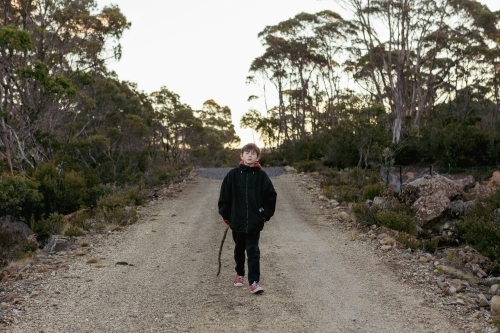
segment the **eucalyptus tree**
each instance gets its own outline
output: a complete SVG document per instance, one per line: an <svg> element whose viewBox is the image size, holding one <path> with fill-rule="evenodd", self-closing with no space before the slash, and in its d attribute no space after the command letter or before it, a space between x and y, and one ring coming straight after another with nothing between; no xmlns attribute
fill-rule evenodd
<svg viewBox="0 0 500 333"><path fill-rule="evenodd" d="M0 15L4 29L8 26L14 27L26 35L31 43L17 50L15 63L10 58L5 48L0 61L11 65L10 78L3 77L1 99L0 103L13 105L4 111L8 118L17 120L8 127L10 138L15 138L16 144L9 143L11 149L15 149L14 153L18 168L24 167L20 160L33 166L37 161L48 161L54 152L47 148L43 141L52 138L56 140L69 139L65 127L83 112L88 114L89 122L93 121L91 101L97 93L91 83L93 77L106 74L106 59L119 58L121 53L119 41L124 30L131 25L116 6L108 6L99 11L95 0L20 0L18 1L4 1L0 8ZM86 123L77 133L82 133L90 123Z"/></svg>
<svg viewBox="0 0 500 333"><path fill-rule="evenodd" d="M496 30L497 17L484 6L472 0L337 0L351 10L354 17L353 24L358 27L358 36L353 42L352 66L358 83L380 103L388 106L393 118L392 122L393 142L401 140L404 127L412 124L419 125L423 117L427 116L434 105L454 97L456 92L479 78L477 68L485 64L481 61L488 49Z"/></svg>
<svg viewBox="0 0 500 333"><path fill-rule="evenodd" d="M152 137L154 144L159 146L165 154L166 159L173 158L173 161L178 161L183 158L186 150L197 144L202 128L202 122L194 115L194 111L188 105L181 103L180 96L170 91L164 86L160 90L151 94L155 111L155 120L153 126L153 133Z"/></svg>
<svg viewBox="0 0 500 333"><path fill-rule="evenodd" d="M315 14L301 13L292 18L272 26L266 27L258 36L266 50L264 54L254 60L250 68L252 74L260 74L265 80L269 80L276 87L278 98L278 103L277 107L279 123L277 130L278 142L294 142L305 137L311 133L315 134L322 127L332 123L332 104L337 93L339 70L339 65L342 61L343 44L354 31L350 23L342 19L338 14L331 11L323 11ZM325 109L329 116L324 117Z"/></svg>
<svg viewBox="0 0 500 333"><path fill-rule="evenodd" d="M5 149L4 153L0 151L0 155L6 159L10 172L13 172L12 152L15 150L14 144L18 143L19 154L25 158L23 147L16 133L13 129L11 125L19 120L14 117L14 110L19 107L16 96L15 83L16 70L25 64L23 57L25 53L33 48L33 44L28 33L15 26L9 25L5 25L0 28L0 127L0 141ZM3 24L8 23L4 17Z"/></svg>
<svg viewBox="0 0 500 333"><path fill-rule="evenodd" d="M232 114L230 108L226 106L223 107L218 104L212 99L211 99L204 102L202 110L196 111L198 118L202 121L204 136L206 137L210 136L212 145L215 145L221 147L230 147L238 144L240 140L235 131L234 125L232 121ZM203 146L203 141L199 143Z"/></svg>

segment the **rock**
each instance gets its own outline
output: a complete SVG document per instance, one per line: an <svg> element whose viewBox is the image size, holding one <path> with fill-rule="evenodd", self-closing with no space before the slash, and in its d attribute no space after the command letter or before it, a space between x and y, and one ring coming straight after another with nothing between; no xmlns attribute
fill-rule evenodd
<svg viewBox="0 0 500 333"><path fill-rule="evenodd" d="M380 244L383 245L389 245L394 246L395 244L395 239L391 237L386 237L381 240L380 239Z"/></svg>
<svg viewBox="0 0 500 333"><path fill-rule="evenodd" d="M29 239L27 238L31 235L31 231L28 225L24 221L15 218L11 216L4 216L0 218L0 231L9 235L9 236L13 242L19 242Z"/></svg>
<svg viewBox="0 0 500 333"><path fill-rule="evenodd" d="M476 203L476 200L471 200L465 202L461 200L457 200L450 203L450 207L449 210L451 215L455 217L460 217L467 213Z"/></svg>
<svg viewBox="0 0 500 333"><path fill-rule="evenodd" d="M492 218L497 221L499 221L500 219L500 208L495 209L492 213Z"/></svg>
<svg viewBox="0 0 500 333"><path fill-rule="evenodd" d="M439 175L434 176L427 176L415 180L408 183L407 186L411 188L417 188L419 197L412 205L416 213L416 216L419 222L419 226L422 226L442 216L444 212L450 208L451 200L457 196L462 192L460 187L454 181Z"/></svg>
<svg viewBox="0 0 500 333"><path fill-rule="evenodd" d="M334 208L339 206L340 204L340 203L333 199L331 199L330 201L329 199L329 204Z"/></svg>
<svg viewBox="0 0 500 333"><path fill-rule="evenodd" d="M467 175L465 178L459 179L454 180L455 183L462 189L473 186L475 184L475 180L473 176L471 175Z"/></svg>
<svg viewBox="0 0 500 333"><path fill-rule="evenodd" d="M500 314L500 296L493 296L491 300L491 309L490 311L492 316L499 316Z"/></svg>
<svg viewBox="0 0 500 333"><path fill-rule="evenodd" d="M7 295L3 297L0 299L0 303L13 303L18 299L18 295L16 294L7 294Z"/></svg>
<svg viewBox="0 0 500 333"><path fill-rule="evenodd" d="M8 309L9 307L9 305L7 303L3 302L0 303L0 308L4 310Z"/></svg>
<svg viewBox="0 0 500 333"><path fill-rule="evenodd" d="M482 278L488 275L481 269L481 268L478 264L470 262L468 262L465 266L466 269L481 278Z"/></svg>
<svg viewBox="0 0 500 333"><path fill-rule="evenodd" d="M65 251L68 249L69 245L69 238L67 237L56 235L52 235L54 236L51 236L50 240L44 248L45 253L51 253L56 252Z"/></svg>
<svg viewBox="0 0 500 333"><path fill-rule="evenodd" d="M384 202L384 198L382 197L374 197L373 201L373 205L378 206L383 206Z"/></svg>
<svg viewBox="0 0 500 333"><path fill-rule="evenodd" d="M491 260L474 249L467 245L466 247L455 250L456 257L465 263L467 270L475 274L479 274L484 276L488 275L483 271L491 265ZM470 263L468 266L467 264Z"/></svg>
<svg viewBox="0 0 500 333"><path fill-rule="evenodd" d="M406 175L407 179L408 179L410 180L415 178L415 174L412 172L407 172Z"/></svg>
<svg viewBox="0 0 500 333"><path fill-rule="evenodd" d="M452 288L456 291L454 292L459 292L463 289L463 285L462 285L461 281L453 280L446 280L446 282L450 288L450 289Z"/></svg>
<svg viewBox="0 0 500 333"><path fill-rule="evenodd" d="M329 200L326 196L322 195L319 195L318 200L321 201L325 201L325 202Z"/></svg>
<svg viewBox="0 0 500 333"><path fill-rule="evenodd" d="M427 196L431 196L437 193L441 193L445 196L450 199L455 197L461 193L459 186L452 180L445 177L439 175L431 176L427 175L427 176L417 179L408 183L408 185L413 186L418 188L420 197Z"/></svg>
<svg viewBox="0 0 500 333"><path fill-rule="evenodd" d="M487 185L489 187L499 187L500 185L500 171L495 171L489 181Z"/></svg>
<svg viewBox="0 0 500 333"><path fill-rule="evenodd" d="M419 257L419 262L423 263L427 263L428 261L428 259L426 257L422 256Z"/></svg>
<svg viewBox="0 0 500 333"><path fill-rule="evenodd" d="M477 183L474 188L469 192L474 195L478 198L485 198L490 196L494 193L496 192L496 188L491 186L483 185Z"/></svg>
<svg viewBox="0 0 500 333"><path fill-rule="evenodd" d="M384 245L380 247L381 250L385 252L391 250L392 248L392 246L390 245Z"/></svg>
<svg viewBox="0 0 500 333"><path fill-rule="evenodd" d="M477 304L481 307L486 307L490 306L490 304L484 294L480 293L478 296L479 300L479 304Z"/></svg>
<svg viewBox="0 0 500 333"><path fill-rule="evenodd" d="M379 234L377 235L377 239L381 240L387 237L388 237L388 235L384 233Z"/></svg>
<svg viewBox="0 0 500 333"><path fill-rule="evenodd" d="M451 203L450 199L443 193L439 192L432 195L427 196L423 196L417 199L412 206L415 212L416 212L417 224L421 227L432 221L437 219L443 215L443 213L449 209Z"/></svg>
<svg viewBox="0 0 500 333"><path fill-rule="evenodd" d="M499 285L497 284L493 285L492 285L489 290L489 294L492 295L499 295Z"/></svg>

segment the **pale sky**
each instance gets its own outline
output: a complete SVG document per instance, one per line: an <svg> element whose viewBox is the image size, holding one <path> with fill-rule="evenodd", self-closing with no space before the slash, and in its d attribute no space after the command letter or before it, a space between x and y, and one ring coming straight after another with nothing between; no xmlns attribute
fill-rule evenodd
<svg viewBox="0 0 500 333"><path fill-rule="evenodd" d="M262 91L254 85L248 86L245 82L252 61L263 53L263 49L256 35L268 25L273 25L292 17L301 12L315 13L327 9L344 14L334 0L127 0L96 0L100 8L109 4L116 4L132 24L131 28L125 32L121 42L123 49L122 59L118 62L109 62L108 67L116 72L120 80L127 80L137 84L139 90L149 93L159 90L163 86L179 95L182 102L189 105L194 109L201 109L203 102L212 98L221 106L227 106L232 110L233 120L242 145L254 141L251 130L240 130L239 125L240 118L252 105L246 101L251 94L262 95ZM492 10L500 10L500 0L481 0Z"/></svg>

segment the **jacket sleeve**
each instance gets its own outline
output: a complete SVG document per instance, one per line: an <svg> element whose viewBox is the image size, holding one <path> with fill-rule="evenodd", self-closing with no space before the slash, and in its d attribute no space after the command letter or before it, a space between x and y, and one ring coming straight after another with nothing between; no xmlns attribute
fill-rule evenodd
<svg viewBox="0 0 500 333"><path fill-rule="evenodd" d="M231 215L232 195L232 189L229 178L229 173L224 179L221 186L219 198L218 203L219 213L225 220L229 220Z"/></svg>
<svg viewBox="0 0 500 333"><path fill-rule="evenodd" d="M264 194L263 199L262 206L264 209L263 214L265 221L269 221L272 216L274 215L276 204L277 198L277 194L271 181L267 175L266 174L266 179L264 189Z"/></svg>

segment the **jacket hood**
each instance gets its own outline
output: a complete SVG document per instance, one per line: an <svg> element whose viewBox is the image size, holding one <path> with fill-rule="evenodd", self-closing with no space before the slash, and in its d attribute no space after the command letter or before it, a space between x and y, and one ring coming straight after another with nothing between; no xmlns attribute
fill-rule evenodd
<svg viewBox="0 0 500 333"><path fill-rule="evenodd" d="M239 166L241 168L249 168L249 169L253 168L258 169L262 169L262 167L259 162L257 162L251 167L244 164L243 161L240 161Z"/></svg>

